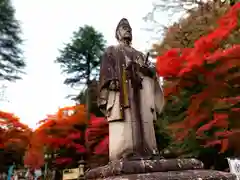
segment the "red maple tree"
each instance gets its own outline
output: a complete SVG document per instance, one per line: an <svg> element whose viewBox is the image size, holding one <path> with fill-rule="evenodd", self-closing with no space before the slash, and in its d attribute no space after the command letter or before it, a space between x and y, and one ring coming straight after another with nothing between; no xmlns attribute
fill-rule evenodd
<svg viewBox="0 0 240 180"><path fill-rule="evenodd" d="M74 148L77 152L82 153L86 152L84 145L74 142L74 140L79 139L85 135L76 128L77 125L82 125L86 124L86 113L85 109L83 105L75 105L77 106L66 107L59 109L55 115L49 115L43 120L39 122L40 126L34 131L31 137L31 142L30 140L28 151L26 152L25 163L27 165L34 168L40 168L44 163L44 155L47 153L55 153L58 149L65 148ZM57 159L52 159L52 161L56 160L55 163L64 163L69 162L69 158L67 156L67 162L64 157Z"/></svg>
<svg viewBox="0 0 240 180"><path fill-rule="evenodd" d="M25 157L25 164L31 167L36 168L43 166L44 162L44 155L47 151L51 153L56 154L52 160L56 165L67 165L72 163L76 161L79 156L90 157L93 155L104 155L108 154L108 125L104 118L91 115L90 121L87 121L86 111L84 105L77 105L75 106L62 108L54 115L50 115L45 119L40 122L40 126L33 132L29 146L28 150ZM63 153L64 149L67 152ZM70 153L66 153L70 150Z"/></svg>
<svg viewBox="0 0 240 180"><path fill-rule="evenodd" d="M19 118L12 113L4 112L5 111L0 111L0 149L2 150L0 154L2 160L1 164L1 168L2 170L10 164L14 163L14 162L18 164L22 164L22 157L23 157L30 140L30 138L32 131L28 126L20 122Z"/></svg>
<svg viewBox="0 0 240 180"><path fill-rule="evenodd" d="M0 146L1 148L5 148L11 145L12 144L18 144L19 148L22 147L26 147L27 143L28 145L30 134L31 136L31 129L26 125L20 122L20 119L12 113L4 112L5 111L0 111L0 126L1 124L0 131Z"/></svg>
<svg viewBox="0 0 240 180"><path fill-rule="evenodd" d="M219 19L217 28L207 35L200 38L194 43L194 48L171 49L161 56L158 57L156 65L158 74L164 78L166 86L165 91L166 98L173 96L179 96L183 91L187 91L192 94L189 100L189 105L187 109L184 113L184 120L178 123L172 124L170 128L178 132L175 137L179 140L182 140L190 136L190 132L192 133L201 141L202 145L209 146L213 146L217 144L221 145L221 152L226 151L229 146L229 140L234 134L239 133L240 127L238 122L238 118L240 114L240 96L238 88L239 88L240 76L239 71L240 73L240 45L236 44L226 44L225 42L230 38L233 33L239 32L240 27L239 22L239 17L240 3L236 3L224 16ZM192 87L196 87L193 92Z"/></svg>

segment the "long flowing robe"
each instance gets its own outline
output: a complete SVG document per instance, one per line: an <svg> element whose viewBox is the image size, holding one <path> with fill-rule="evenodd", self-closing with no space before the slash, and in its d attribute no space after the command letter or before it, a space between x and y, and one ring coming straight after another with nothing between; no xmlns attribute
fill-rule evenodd
<svg viewBox="0 0 240 180"><path fill-rule="evenodd" d="M156 113L160 113L162 111L164 103L163 93L157 77L151 77L144 73L140 73L142 81L141 82L142 88L139 87L139 100L136 104L136 97L134 100L134 91L131 80L126 76L124 69L130 60L142 65L144 62L144 55L133 48L122 45L111 46L106 49L101 62L100 77L100 83L99 106L106 116L109 123L109 157L111 161L120 159L130 155L145 156L150 156L157 153L157 148L154 129L154 120L156 120ZM118 81L120 85L120 90L111 90L109 87L112 81ZM143 143L140 149L139 145L140 139ZM139 132L139 123L141 123L142 128ZM139 109L141 118L136 113Z"/></svg>

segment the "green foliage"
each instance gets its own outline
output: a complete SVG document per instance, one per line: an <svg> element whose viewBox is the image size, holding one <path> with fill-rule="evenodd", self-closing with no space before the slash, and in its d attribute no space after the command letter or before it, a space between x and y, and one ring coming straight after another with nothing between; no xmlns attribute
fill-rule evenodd
<svg viewBox="0 0 240 180"><path fill-rule="evenodd" d="M172 141L172 138L168 130L167 129L168 122L164 119L160 119L162 118L160 116L159 118L154 124L155 133L157 145L158 145L158 150L161 152L162 151L169 146L169 145Z"/></svg>
<svg viewBox="0 0 240 180"><path fill-rule="evenodd" d="M227 0L228 3L232 6L236 3L240 1L238 0Z"/></svg>
<svg viewBox="0 0 240 180"><path fill-rule="evenodd" d="M20 27L18 21L14 18L15 11L11 4L10 0L1 0L0 3L0 78L5 80L12 81L16 80L21 78L17 74L23 71L19 70L25 67L25 63L21 57L22 53L21 48L20 50L19 45L21 45L22 41L20 37L19 38L20 31Z"/></svg>
<svg viewBox="0 0 240 180"><path fill-rule="evenodd" d="M97 117L101 117L104 116L103 114L98 107L97 101L98 91L97 93L98 87L98 81L97 81L94 79L90 81L88 89L89 91L90 98L89 100L90 104L89 108L90 106L89 112L97 116ZM79 95L75 98L74 99L81 104L86 104L87 102L87 88L86 90L82 90Z"/></svg>
<svg viewBox="0 0 240 180"><path fill-rule="evenodd" d="M60 55L57 59L56 62L60 64L63 72L70 76L65 79L64 83L68 85L75 86L81 84L86 84L90 77L98 74L100 63L100 57L105 47L105 41L103 35L95 30L92 26L87 26L87 25L79 28L79 30L73 33L73 37L70 43L66 44L64 49L60 51Z"/></svg>

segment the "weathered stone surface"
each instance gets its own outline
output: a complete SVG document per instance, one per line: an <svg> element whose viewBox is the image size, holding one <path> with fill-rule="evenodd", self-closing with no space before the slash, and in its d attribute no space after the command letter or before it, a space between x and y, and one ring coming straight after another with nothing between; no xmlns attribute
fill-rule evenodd
<svg viewBox="0 0 240 180"><path fill-rule="evenodd" d="M207 170L187 170L183 171L175 171L163 172L159 172L140 174L136 174L126 175L111 177L103 178L105 177L95 179L98 180L236 180L236 176L232 174L228 173L221 172L217 171Z"/></svg>
<svg viewBox="0 0 240 180"><path fill-rule="evenodd" d="M157 160L140 160L124 161L120 161L110 162L108 165L100 167L93 169L86 173L86 178L89 179L97 179L100 177L107 177L124 175L131 174L149 173L154 172L178 171L196 169L200 169L204 168L202 162L195 159L159 159Z"/></svg>

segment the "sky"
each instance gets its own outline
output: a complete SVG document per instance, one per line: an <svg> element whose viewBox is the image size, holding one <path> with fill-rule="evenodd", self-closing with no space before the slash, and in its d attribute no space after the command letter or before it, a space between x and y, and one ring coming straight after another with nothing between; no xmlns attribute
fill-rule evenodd
<svg viewBox="0 0 240 180"><path fill-rule="evenodd" d="M1 103L0 108L9 112L13 112L20 117L22 122L28 124L31 128L35 128L38 121L46 117L46 114L55 113L58 108L74 104L74 102L64 97L70 94L75 94L79 93L80 89L75 90L63 84L64 77L61 73L59 65L53 62L59 54L58 50L64 46L63 44L69 42L73 32L81 26L87 25L91 25L104 35L108 45L117 44L114 36L115 29L120 19L124 17L128 19L133 29L133 46L137 49L144 51L150 48L147 42L151 35L141 29L146 25L142 19L151 9L152 5L152 0L99 0L101 1L93 0L13 0L13 4L16 10L16 18L20 21L22 30L22 37L24 41L22 48L24 52L24 56L27 66L25 70L27 74L20 80L15 83L7 83L6 95L7 101ZM162 21L167 21L167 17L162 15Z"/></svg>

